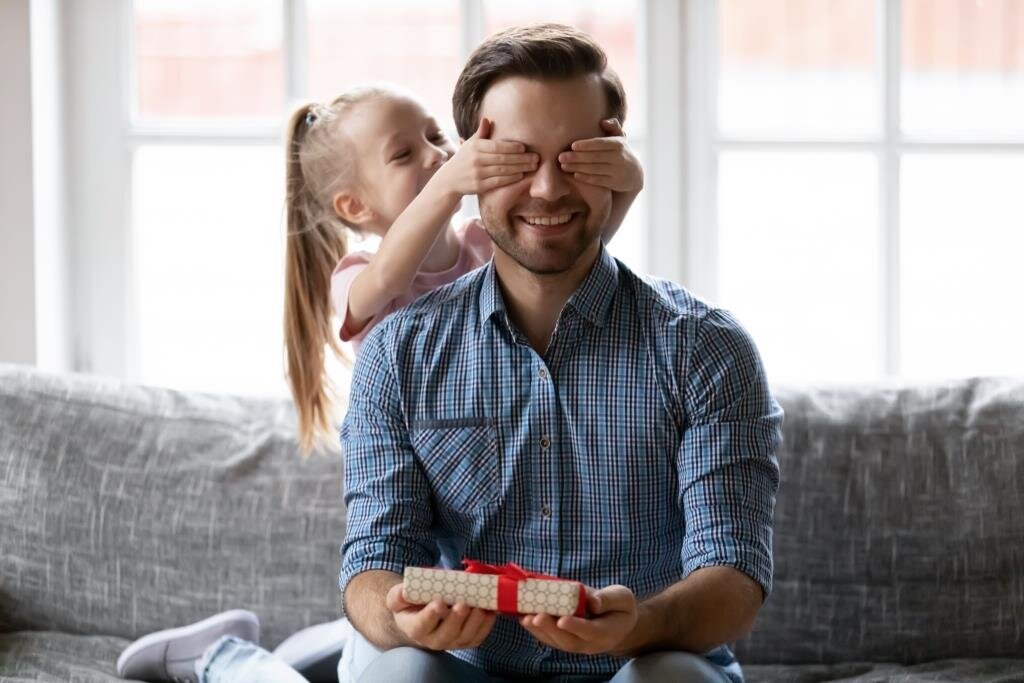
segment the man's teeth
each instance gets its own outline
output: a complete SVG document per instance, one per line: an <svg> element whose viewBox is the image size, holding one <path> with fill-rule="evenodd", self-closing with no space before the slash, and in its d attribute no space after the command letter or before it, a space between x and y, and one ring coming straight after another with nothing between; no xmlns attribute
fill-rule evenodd
<svg viewBox="0 0 1024 683"><path fill-rule="evenodd" d="M566 223L572 218L572 214L565 214L551 217L523 217L522 219L527 223L533 225L542 225L546 226L559 225Z"/></svg>

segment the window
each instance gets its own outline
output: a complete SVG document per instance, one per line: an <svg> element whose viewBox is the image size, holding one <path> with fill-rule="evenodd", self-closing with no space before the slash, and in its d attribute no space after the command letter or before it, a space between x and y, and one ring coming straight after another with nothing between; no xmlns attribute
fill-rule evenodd
<svg viewBox="0 0 1024 683"><path fill-rule="evenodd" d="M645 188L610 249L634 268L681 281L693 291L734 311L758 342L773 382L1024 373L1024 317L1016 312L1024 274L1013 262L1023 246L1024 209L1017 189L1024 174L1024 0L568 0L564 2L471 0L357 2L353 0L85 0L69 4L71 205L74 231L78 368L183 389L285 395L282 352L283 216L281 127L298 100L324 100L358 82L389 79L418 92L452 132L449 97L468 52L490 32L529 21L563 21L591 32L607 50L629 93L628 137L646 167Z"/></svg>
<svg viewBox="0 0 1024 683"><path fill-rule="evenodd" d="M636 2L564 3L554 13L539 3L521 4L511 13L507 4L483 2L392 0L371 3L318 0L141 0L96 4L72 21L84 32L93 21L127 27L122 34L107 35L122 53L96 43L82 47L109 59L92 76L107 83L112 72L125 76L105 94L116 115L100 123L111 138L125 141L123 185L131 191L109 199L126 205L122 221L113 220L99 195L83 191L82 204L94 204L97 241L119 245L123 255L82 253L85 269L106 288L94 285L85 292L95 313L84 353L87 368L144 382L186 389L285 395L281 323L283 312L283 121L299 100L327 100L355 83L391 81L417 92L454 136L450 95L468 52L490 31L521 21L562 20L590 29L608 46L635 103L640 103ZM635 263L643 258L639 201L613 243L616 254ZM642 123L628 121L638 153L643 153ZM105 95L100 88L81 106L92 107Z"/></svg>
<svg viewBox="0 0 1024 683"><path fill-rule="evenodd" d="M882 376L935 377L1024 372L1024 320L1016 301L1024 291L1024 273L1013 263L1022 246L1024 206L1019 199L1024 160L1024 4L1021 0L885 0L724 0L695 6L699 22L713 27L717 42L702 55L712 76L697 97L705 106L709 123L701 140L703 160L717 198L703 216L710 226L714 271L703 283L705 292L735 312L756 338L773 380L868 380Z"/></svg>

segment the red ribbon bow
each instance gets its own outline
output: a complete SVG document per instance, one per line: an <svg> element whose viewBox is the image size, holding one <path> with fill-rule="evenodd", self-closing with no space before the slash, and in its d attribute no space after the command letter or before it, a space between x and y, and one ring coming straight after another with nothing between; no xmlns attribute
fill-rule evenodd
<svg viewBox="0 0 1024 683"><path fill-rule="evenodd" d="M500 566L492 565L464 558L463 563L466 573L494 575L498 575L498 611L503 613L519 615L518 606L518 587L520 582L529 579L538 579L560 581L568 581L558 577L526 571L515 563L509 563ZM579 596L575 616L584 617L586 612L586 594L584 586L579 583Z"/></svg>

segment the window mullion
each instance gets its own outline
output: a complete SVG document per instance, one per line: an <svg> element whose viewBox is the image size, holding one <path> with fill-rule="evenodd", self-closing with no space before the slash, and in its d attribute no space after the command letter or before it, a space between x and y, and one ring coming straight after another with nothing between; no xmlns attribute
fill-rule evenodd
<svg viewBox="0 0 1024 683"><path fill-rule="evenodd" d="M482 0L460 0L460 22L461 26L460 37L460 53L463 60L467 60L471 52L484 39L484 9L482 5Z"/></svg>
<svg viewBox="0 0 1024 683"><path fill-rule="evenodd" d="M882 270L881 302L883 339L883 366L886 376L897 376L900 371L901 342L900 231L900 174L902 134L900 125L901 113L901 22L901 0L876 0L877 34L881 47L880 72L882 131L882 143L879 164L879 188Z"/></svg>
<svg viewBox="0 0 1024 683"><path fill-rule="evenodd" d="M295 101L310 98L308 74L308 35L307 6L305 0L283 0L283 50L285 65L285 85L286 109L290 108Z"/></svg>
<svg viewBox="0 0 1024 683"><path fill-rule="evenodd" d="M719 291L718 245L718 170L720 149L718 128L717 97L719 74L718 20L719 2L706 0L687 0L681 26L685 54L684 89L678 102L661 112L667 117L683 111L687 120L685 138L681 143L680 155L684 165L668 178L682 178L686 184L684 212L678 214L686 217L685 243L680 258L683 264L686 285L703 297L716 301ZM663 131L665 127L652 121L651 130Z"/></svg>

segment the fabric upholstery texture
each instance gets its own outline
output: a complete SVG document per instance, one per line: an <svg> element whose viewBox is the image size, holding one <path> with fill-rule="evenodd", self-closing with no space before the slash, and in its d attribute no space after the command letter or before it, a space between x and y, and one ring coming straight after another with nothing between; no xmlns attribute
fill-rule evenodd
<svg viewBox="0 0 1024 683"><path fill-rule="evenodd" d="M341 458L336 454L302 461L296 450L294 416L289 402L177 392L79 375L53 376L22 367L0 365L0 681L114 682L114 660L132 638L238 606L254 610L262 620L265 646L272 647L303 626L335 619L340 612L336 584L345 520L341 494ZM786 414L781 460L782 482L775 512L775 587L750 637L735 647L751 683L831 681L1024 681L1024 380L968 380L941 384L774 388Z"/></svg>
<svg viewBox="0 0 1024 683"><path fill-rule="evenodd" d="M774 538L775 587L749 639L739 644L736 653L742 663L877 661L919 662L957 657L1024 657L1024 380L974 380L932 385L776 389L775 396L786 412L780 464L782 480L776 506Z"/></svg>
<svg viewBox="0 0 1024 683"><path fill-rule="evenodd" d="M273 646L303 626L335 619L341 614L336 579L340 564L339 545L345 529L340 455L336 454L302 460L295 444L294 413L287 402L187 393L131 385L85 376L54 377L7 365L0 368L0 631L45 630L135 638L152 631L188 623L228 608L249 608L261 617L265 644Z"/></svg>

